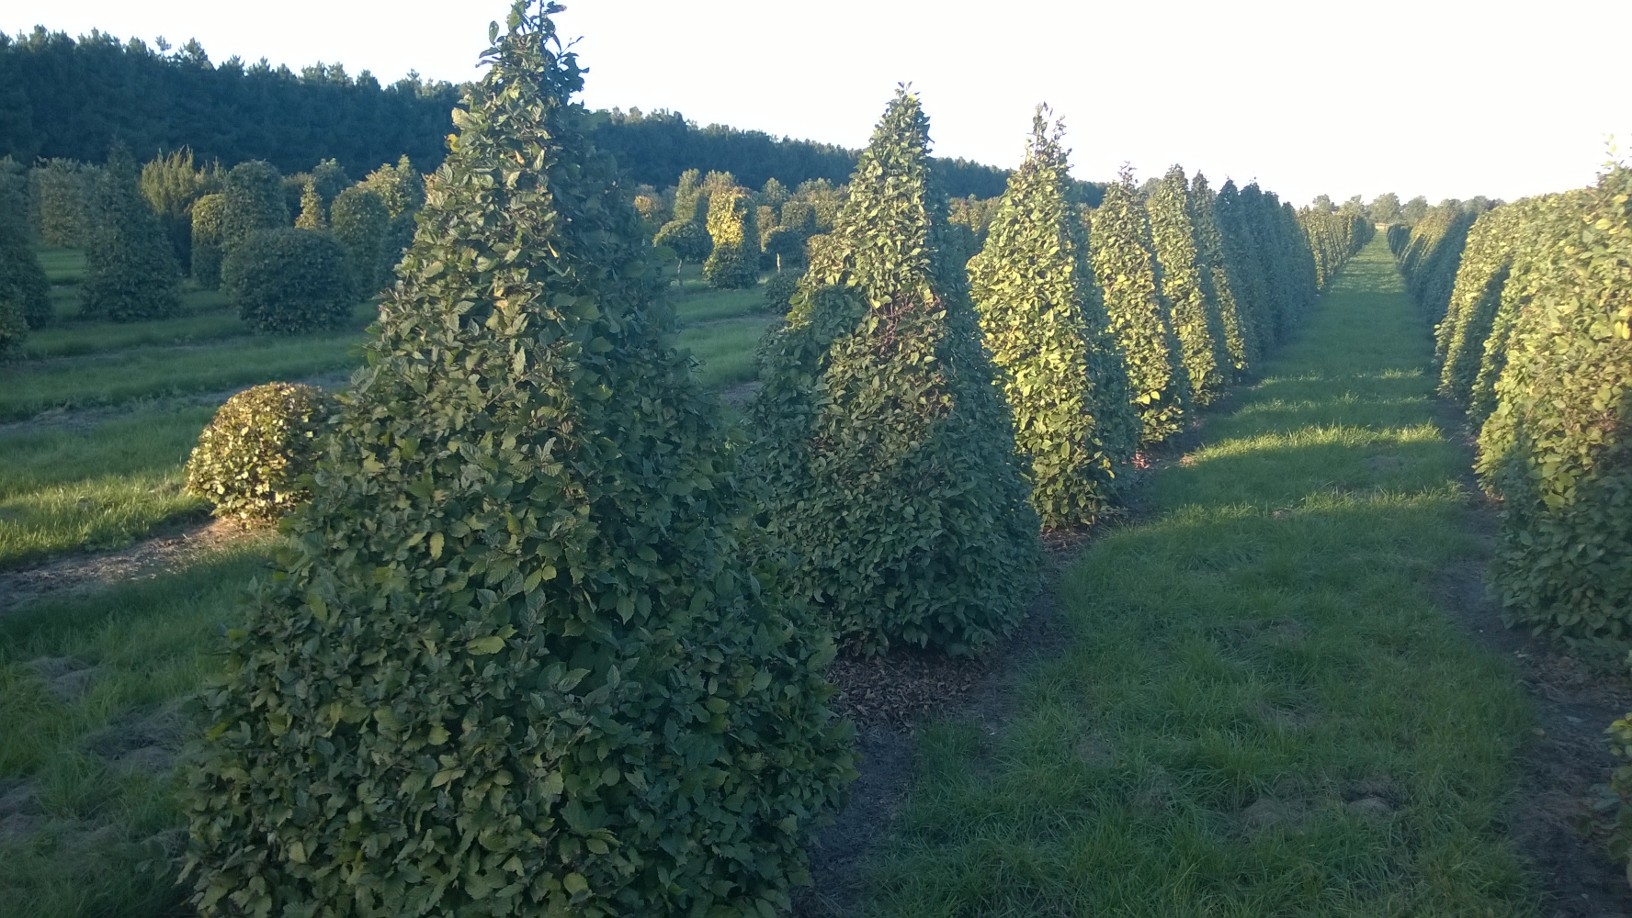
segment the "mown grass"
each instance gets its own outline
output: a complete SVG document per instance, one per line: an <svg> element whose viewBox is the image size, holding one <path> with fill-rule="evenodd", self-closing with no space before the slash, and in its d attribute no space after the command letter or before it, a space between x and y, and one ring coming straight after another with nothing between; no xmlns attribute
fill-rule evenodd
<svg viewBox="0 0 1632 918"><path fill-rule="evenodd" d="M188 568L153 579L122 584L88 599L44 604L0 617L0 723L5 724L5 741L0 744L0 790L31 831L0 833L0 915L161 915L181 912L175 872L184 822L173 763L185 738L196 732L184 700L194 695L207 675L219 669L217 634L231 618L248 581L265 569L274 536L262 531L196 559Z"/></svg>
<svg viewBox="0 0 1632 918"><path fill-rule="evenodd" d="M158 404L85 425L16 427L0 431L0 522L0 568L67 551L116 548L144 536L164 523L201 512L202 501L183 493L182 465L217 406L213 404Z"/></svg>
<svg viewBox="0 0 1632 918"><path fill-rule="evenodd" d="M1532 716L1513 673L1460 635L1435 605L1436 584L1445 569L1481 560L1460 478L1463 456L1432 423L1429 354L1380 240L1358 257L1264 379L1206 425L1206 445L1149 483L1149 514L1096 539L1057 587L1069 647L1022 674L1007 726L996 734L956 720L926 730L919 745L920 773L900 822L871 871L872 912L881 915L1518 915L1535 913L1538 902L1501 823L1515 755Z"/></svg>
<svg viewBox="0 0 1632 918"><path fill-rule="evenodd" d="M17 352L23 359L35 359L76 356L122 350L136 346L194 344L247 336L251 334L234 312L217 309L200 311L174 318L135 323L93 322L67 322L31 331ZM210 290L211 297L219 295Z"/></svg>

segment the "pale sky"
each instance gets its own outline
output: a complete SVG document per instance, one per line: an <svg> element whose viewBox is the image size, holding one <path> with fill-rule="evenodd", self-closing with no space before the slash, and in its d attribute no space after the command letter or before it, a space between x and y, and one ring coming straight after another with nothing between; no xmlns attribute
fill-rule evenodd
<svg viewBox="0 0 1632 918"><path fill-rule="evenodd" d="M1608 136L1632 149L1632 69L1624 45L1632 30L1632 0L1369 0L1363 3L1268 0L1178 0L1116 3L1033 0L833 0L795 5L764 0L574 0L556 22L589 70L583 101L590 106L675 110L692 119L860 148L899 81L911 82L922 95L937 153L1012 168L1020 158L1034 105L1045 100L1064 118L1077 177L1104 181L1129 161L1141 181L1177 162L1212 179L1253 180L1300 206L1323 192L1338 200L1393 191L1401 196L1511 198L1587 185L1609 157ZM245 4L198 0L81 0L68 4L13 0L0 11L0 29L12 34L39 26L77 36L96 28L122 38L198 40L217 64L234 55L299 68L322 60L390 82L409 72L456 82L472 79L491 19L503 21L509 3L340 0Z"/></svg>

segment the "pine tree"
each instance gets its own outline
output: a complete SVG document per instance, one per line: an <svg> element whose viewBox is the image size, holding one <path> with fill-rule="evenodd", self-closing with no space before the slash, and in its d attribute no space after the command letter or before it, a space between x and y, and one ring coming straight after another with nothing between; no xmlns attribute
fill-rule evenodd
<svg viewBox="0 0 1632 918"><path fill-rule="evenodd" d="M586 113L568 100L583 80L549 18L559 7L518 2L456 118L448 159L431 178L419 233L382 305L366 369L354 382L314 478L313 502L290 520L291 547L230 638L229 672L206 699L210 725L192 777L190 873L202 913L532 914L769 914L789 907L787 887L807 877L799 844L851 775L849 742L826 709L822 643L794 625L738 566L732 524L741 509L716 407L674 345L662 278L611 158L592 147Z"/></svg>
<svg viewBox="0 0 1632 918"><path fill-rule="evenodd" d="M1204 406L1221 394L1230 381L1230 357L1224 345L1225 334L1216 295L1211 291L1211 267L1203 260L1198 243L1196 211L1186 175L1182 168L1175 164L1151 191L1146 203L1155 255L1160 266L1161 293L1170 308L1169 318L1177 339L1195 403Z"/></svg>
<svg viewBox="0 0 1632 918"><path fill-rule="evenodd" d="M1048 126L1044 109L1038 109L1025 161L1014 174L989 226L985 247L968 265L971 292L978 309L985 346L992 355L998 382L1013 413L1017 447L1032 469L1032 503L1046 528L1090 524L1110 506L1137 448L1141 425L1129 401L1126 366L1113 338L1089 268L1086 232L1070 198L1067 152L1061 145L1062 126Z"/></svg>
<svg viewBox="0 0 1632 918"><path fill-rule="evenodd" d="M1129 172L1124 169L1120 181L1109 186L1099 207L1092 212L1091 259L1101 289L1111 328L1126 360L1131 401L1141 420L1143 445L1162 442L1182 429L1190 398L1190 387L1180 349L1159 290L1148 220Z"/></svg>
<svg viewBox="0 0 1632 918"><path fill-rule="evenodd" d="M765 343L764 383L748 410L757 439L750 449L752 478L761 484L760 551L789 566L783 587L844 640L872 652L900 644L937 647L955 654L975 652L1011 629L1024 613L1036 584L1038 519L1030 507L1009 419L978 341L979 330L961 265L946 261L944 196L935 191L928 154L928 121L917 98L902 89L892 101L862 155L832 233L815 249L786 321Z"/></svg>
<svg viewBox="0 0 1632 918"><path fill-rule="evenodd" d="M93 216L87 248L85 276L80 288L83 315L122 321L137 321L174 315L180 310L179 270L158 218L139 191L137 166L124 147L115 145L93 189L88 210Z"/></svg>

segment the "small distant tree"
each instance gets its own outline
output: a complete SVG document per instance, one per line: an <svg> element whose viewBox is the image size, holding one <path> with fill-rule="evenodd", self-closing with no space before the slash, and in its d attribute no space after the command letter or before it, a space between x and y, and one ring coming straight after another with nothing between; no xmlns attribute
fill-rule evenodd
<svg viewBox="0 0 1632 918"><path fill-rule="evenodd" d="M308 179L302 194L300 210L294 225L298 228L310 230L321 230L327 228L327 218L323 201L316 188L315 181Z"/></svg>
<svg viewBox="0 0 1632 918"><path fill-rule="evenodd" d="M415 169L407 156L403 155L395 165L383 165L369 174L360 184L374 192L385 206L388 214L393 220L414 214L425 205L425 188L423 176ZM343 188L335 192L337 196Z"/></svg>
<svg viewBox="0 0 1632 918"><path fill-rule="evenodd" d="M787 269L801 267L804 263L804 251L805 235L790 227L778 226L763 234L761 244L762 256L762 266L780 272Z"/></svg>
<svg viewBox="0 0 1632 918"><path fill-rule="evenodd" d="M1393 192L1385 192L1374 198L1366 209L1366 215L1371 222L1385 224L1400 222L1404 219L1402 206L1398 195Z"/></svg>
<svg viewBox="0 0 1632 918"><path fill-rule="evenodd" d="M706 214L701 172L696 169L688 169L680 175L674 194L674 202L673 217L674 221L697 223L701 224Z"/></svg>
<svg viewBox="0 0 1632 918"><path fill-rule="evenodd" d="M698 263L707 258L712 250L712 242L706 229L698 223L676 219L665 224L659 231L653 241L654 246L666 247L673 251L682 267L687 263Z"/></svg>
<svg viewBox="0 0 1632 918"><path fill-rule="evenodd" d="M167 155L160 155L142 167L140 185L142 194L157 215L177 261L185 274L190 269L192 241L192 208L197 199L218 189L220 177L216 171L196 169L192 150L184 147Z"/></svg>
<svg viewBox="0 0 1632 918"><path fill-rule="evenodd" d="M180 310L179 269L159 221L138 188L139 175L136 164L125 147L115 145L93 189L88 209L94 216L86 250L86 272L80 288L83 315L121 321L135 321L172 316Z"/></svg>
<svg viewBox="0 0 1632 918"><path fill-rule="evenodd" d="M226 198L224 194L217 193L203 196L194 202L191 215L191 272L194 279L200 286L210 289L218 287L220 283L220 267L224 255L222 243L222 221L226 208Z"/></svg>
<svg viewBox="0 0 1632 918"><path fill-rule="evenodd" d="M322 160L311 170L310 181L312 187L325 211L339 193L354 183L339 163L332 158Z"/></svg>
<svg viewBox="0 0 1632 918"><path fill-rule="evenodd" d="M741 289L753 287L758 282L759 238L754 208L748 196L738 188L714 190L710 195L707 228L712 245L711 251L703 266L704 278L711 287L722 289Z"/></svg>
<svg viewBox="0 0 1632 918"><path fill-rule="evenodd" d="M96 168L72 160L53 158L33 168L30 173L30 212L35 231L44 245L56 247L79 247L85 244L89 227L87 204L97 172Z"/></svg>
<svg viewBox="0 0 1632 918"><path fill-rule="evenodd" d="M226 175L220 222L222 251L229 252L256 230L288 227L291 223L281 176L275 167L263 161L251 161L236 165Z"/></svg>
<svg viewBox="0 0 1632 918"><path fill-rule="evenodd" d="M381 248L391 221L387 207L373 190L363 185L355 185L339 193L331 207L331 232L344 251L354 295L364 297L373 295L384 284L384 274L381 267Z"/></svg>
<svg viewBox="0 0 1632 918"><path fill-rule="evenodd" d="M1408 225L1414 225L1428 213L1430 206L1427 200L1424 196L1419 195L1406 202L1401 208L1400 219Z"/></svg>
<svg viewBox="0 0 1632 918"><path fill-rule="evenodd" d="M1104 299L1110 325L1127 362L1131 401L1141 420L1143 444L1161 443L1182 429L1190 401L1190 386L1179 345L1159 290L1148 220L1129 171L1124 169L1118 182L1107 187L1101 206L1092 212L1092 262Z"/></svg>
<svg viewBox="0 0 1632 918"><path fill-rule="evenodd" d="M1205 405L1221 394L1231 378L1231 359L1224 344L1225 334L1210 270L1199 248L1196 210L1186 173L1176 164L1153 187L1145 202L1158 266L1161 293L1170 311L1168 316L1177 339L1195 404Z"/></svg>
<svg viewBox="0 0 1632 918"><path fill-rule="evenodd" d="M291 227L258 231L226 255L222 267L222 288L247 327L269 334L297 335L337 327L349 317L354 300L345 253L329 233Z"/></svg>

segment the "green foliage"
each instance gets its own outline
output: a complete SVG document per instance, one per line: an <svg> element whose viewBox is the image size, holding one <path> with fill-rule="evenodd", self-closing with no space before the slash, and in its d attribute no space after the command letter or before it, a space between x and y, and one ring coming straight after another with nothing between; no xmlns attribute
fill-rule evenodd
<svg viewBox="0 0 1632 918"><path fill-rule="evenodd" d="M44 244L55 247L81 247L86 243L90 222L87 209L88 201L98 170L85 164L55 157L33 168L30 173L30 205L33 228Z"/></svg>
<svg viewBox="0 0 1632 918"><path fill-rule="evenodd" d="M332 406L322 390L314 386L276 382L248 388L226 400L202 432L185 466L186 491L210 502L214 515L250 521L271 520L310 500L309 478L321 448Z"/></svg>
<svg viewBox="0 0 1632 918"><path fill-rule="evenodd" d="M719 289L745 289L753 286L758 282L759 238L755 210L748 195L736 188L726 188L710 193L707 229L713 247L703 265L703 275L709 286Z"/></svg>
<svg viewBox="0 0 1632 918"><path fill-rule="evenodd" d="M98 177L88 204L95 217L86 245L86 273L80 288L82 315L120 321L140 321L173 315L180 310L179 272L168 240L163 232L158 219L138 189L138 173L134 162L122 147L115 147Z"/></svg>
<svg viewBox="0 0 1632 918"><path fill-rule="evenodd" d="M704 261L711 252L712 242L706 229L699 223L676 219L664 225L659 231L653 241L654 245L671 249L682 263Z"/></svg>
<svg viewBox="0 0 1632 918"><path fill-rule="evenodd" d="M316 189L315 183L311 178L305 182L301 197L300 208L294 224L296 228L311 230L322 230L327 228L327 216L323 201Z"/></svg>
<svg viewBox="0 0 1632 918"><path fill-rule="evenodd" d="M802 267L805 263L805 246L806 234L794 228L785 226L778 226L761 235L762 267L779 270Z"/></svg>
<svg viewBox="0 0 1632 918"><path fill-rule="evenodd" d="M1487 341L1491 336L1507 280L1513 264L1514 244L1534 215L1535 204L1531 201L1523 201L1497 208L1479 216L1470 229L1456 271L1454 285L1445 317L1436 328L1436 358L1440 364L1439 394L1464 404L1471 400Z"/></svg>
<svg viewBox="0 0 1632 918"><path fill-rule="evenodd" d="M1203 174L1198 172L1192 185L1197 250L1208 276L1202 281L1216 299L1223 346L1230 370L1240 373L1256 365L1261 356L1259 338L1251 325L1251 316L1240 301L1238 292L1241 285L1239 261L1230 259L1215 209L1216 198Z"/></svg>
<svg viewBox="0 0 1632 918"><path fill-rule="evenodd" d="M191 218L191 273L196 283L206 288L214 288L220 285L221 262L223 257L222 236L222 220L226 207L226 195L218 193L203 196L193 203Z"/></svg>
<svg viewBox="0 0 1632 918"><path fill-rule="evenodd" d="M1632 169L1615 168L1584 194L1556 196L1527 222L1503 294L1502 310L1514 306L1509 328L1504 332L1506 360L1494 387L1495 404L1480 432L1477 468L1487 488L1501 497L1502 537L1494 577L1509 619L1537 631L1586 638L1632 638L1632 523Z"/></svg>
<svg viewBox="0 0 1632 918"><path fill-rule="evenodd" d="M663 278L610 157L592 147L585 112L567 99L583 82L573 54L562 52L549 16L559 8L518 3L454 120L449 157L430 179L419 231L382 306L366 368L353 382L314 478L314 502L286 522L293 543L274 577L257 588L244 625L229 634L228 673L204 698L209 727L190 777L191 842L186 869L202 914L771 914L789 909L788 887L808 878L800 845L853 775L848 735L826 709L829 645L794 623L739 565L732 523L743 511L715 402L691 378L689 357L673 348Z"/></svg>
<svg viewBox="0 0 1632 918"><path fill-rule="evenodd" d="M220 219L221 245L224 255L230 252L257 230L287 227L291 224L280 175L276 169L264 161L251 161L236 165L226 174L223 192L224 198Z"/></svg>
<svg viewBox="0 0 1632 918"><path fill-rule="evenodd" d="M675 221L701 224L706 216L704 194L701 183L702 175L698 169L692 168L684 171L679 177L673 198L674 202L673 217Z"/></svg>
<svg viewBox="0 0 1632 918"><path fill-rule="evenodd" d="M393 219L411 216L425 205L425 189L424 178L413 166L408 157L403 155L395 166L383 165L372 172L360 183L377 194ZM335 191L336 196L343 190L343 186ZM333 197L325 198L332 203Z"/></svg>
<svg viewBox="0 0 1632 918"><path fill-rule="evenodd" d="M1170 310L1169 314L1196 405L1206 405L1223 392L1233 375L1220 306L1212 288L1212 266L1203 259L1198 239L1196 208L1184 170L1175 164L1153 189L1145 201L1154 253L1159 267L1160 291Z"/></svg>
<svg viewBox="0 0 1632 918"><path fill-rule="evenodd" d="M339 326L349 317L354 298L344 251L327 233L288 227L258 231L226 255L222 268L222 288L231 304L236 308L245 324L261 333L295 335Z"/></svg>
<svg viewBox="0 0 1632 918"><path fill-rule="evenodd" d="M1615 823L1609 838L1609 847L1611 854L1621 861L1628 863L1628 875L1632 878L1632 712L1613 722L1605 731L1610 739L1610 750L1618 763L1611 773L1608 787L1616 802Z"/></svg>
<svg viewBox="0 0 1632 918"><path fill-rule="evenodd" d="M1233 285L1240 318L1241 333L1245 338L1249 365L1254 364L1271 351L1275 343L1275 319L1270 306L1269 279L1259 253L1260 247L1253 221L1239 190L1232 180L1226 180L1214 200L1214 208L1230 278Z"/></svg>
<svg viewBox="0 0 1632 918"><path fill-rule="evenodd" d="M44 327L52 318L49 282L35 251L26 216L28 180L20 168L0 171L0 356L4 355L25 337L28 330ZM12 165L9 159L0 161L0 167Z"/></svg>
<svg viewBox="0 0 1632 918"><path fill-rule="evenodd" d="M320 161L311 171L309 178L313 189L318 197L326 219L326 210L338 194L353 183L343 167L335 159L329 158Z"/></svg>
<svg viewBox="0 0 1632 918"><path fill-rule="evenodd" d="M1406 281L1407 289L1422 314L1431 325L1438 325L1445 317L1454 288L1459 264L1468 233L1479 211L1475 206L1459 203L1447 203L1434 208L1412 227L1403 248L1397 253L1400 270Z"/></svg>
<svg viewBox="0 0 1632 918"><path fill-rule="evenodd" d="M1178 342L1159 291L1148 220L1128 172L1124 171L1119 182L1108 187L1100 207L1093 211L1091 221L1091 256L1094 272L1102 291L1110 328L1123 353L1127 367L1130 400L1141 420L1141 444L1160 443L1182 429L1190 400L1190 384Z"/></svg>
<svg viewBox="0 0 1632 918"><path fill-rule="evenodd" d="M764 311L785 315L791 307L792 298L799 287L800 275L793 270L773 272L765 282L763 294Z"/></svg>
<svg viewBox="0 0 1632 918"><path fill-rule="evenodd" d="M1038 521L1030 506L1009 420L978 342L979 330L960 265L946 261L944 199L934 189L928 156L928 121L917 98L902 89L891 102L861 158L835 228L816 248L784 325L766 337L761 387L750 405L750 479L761 485L757 551L789 567L781 588L843 640L871 653L896 645L933 646L958 655L978 651L1012 629L1024 613L1036 585Z"/></svg>
<svg viewBox="0 0 1632 918"><path fill-rule="evenodd" d="M1031 501L1045 528L1091 524L1112 504L1124 475L1130 470L1141 427L1129 399L1126 366L1112 336L1088 263L1088 243L1082 222L1069 196L1068 164L1058 123L1051 129L1039 109L1024 162L1010 177L1008 188L989 223L985 247L968 265L971 292L978 311L985 347L992 356L998 383L1013 414L1016 448L1031 467Z"/></svg>
<svg viewBox="0 0 1632 918"><path fill-rule="evenodd" d="M193 152L184 147L167 155L162 154L145 164L141 169L140 186L142 194L157 215L177 262L184 274L190 269L192 236L192 208L200 196L220 190L221 178L219 167L203 170L195 168Z"/></svg>
<svg viewBox="0 0 1632 918"><path fill-rule="evenodd" d="M359 297L371 296L383 286L386 275L382 266L385 236L390 228L391 218L388 209L379 195L366 186L359 184L346 189L337 196L330 209L330 226L332 234L344 251L352 291Z"/></svg>

